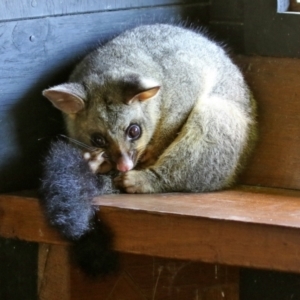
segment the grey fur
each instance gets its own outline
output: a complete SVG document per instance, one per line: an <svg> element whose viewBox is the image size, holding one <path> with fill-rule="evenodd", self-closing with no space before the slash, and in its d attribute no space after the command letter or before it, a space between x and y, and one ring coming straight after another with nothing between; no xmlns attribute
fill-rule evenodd
<svg viewBox="0 0 300 300"><path fill-rule="evenodd" d="M59 141L52 144L50 151L44 162L44 175L42 179L41 198L48 219L53 226L57 227L64 236L70 239L76 240L92 229L94 225L92 221L96 209L91 204L92 199L97 196L108 193L112 193L112 184L110 176L97 176L91 172L86 161L82 157L81 151L62 141Z"/></svg>
<svg viewBox="0 0 300 300"><path fill-rule="evenodd" d="M134 160L134 169L120 174L116 182L129 193L182 192L201 192L217 190L230 186L234 181L236 176L255 140L255 104L241 73L221 47L201 34L175 26L158 24L142 26L124 33L88 55L75 69L71 75L68 84L63 84L44 91L44 95L56 105L57 101L51 92L69 88L68 97L81 95L81 99L84 109L79 111L65 110L65 119L70 136L86 143L90 143L90 135L95 132L101 132L108 142L106 152L113 165L117 166L119 157L123 155L128 156ZM150 100L127 102L126 98L155 86L159 86L160 90ZM136 141L130 141L125 136L126 128L133 123L138 123L142 129L142 138ZM139 159L146 153L155 158L153 163L143 166ZM140 156L136 154L138 148L142 148ZM80 85L80 93L73 92ZM58 100L65 97L63 93Z"/></svg>

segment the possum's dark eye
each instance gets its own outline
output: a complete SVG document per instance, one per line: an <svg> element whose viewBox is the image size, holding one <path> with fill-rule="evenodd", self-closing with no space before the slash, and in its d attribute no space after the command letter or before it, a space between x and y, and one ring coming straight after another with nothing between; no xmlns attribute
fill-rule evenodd
<svg viewBox="0 0 300 300"><path fill-rule="evenodd" d="M104 137L99 133L94 133L92 134L90 139L91 143L94 147L103 148L107 145L107 143Z"/></svg>
<svg viewBox="0 0 300 300"><path fill-rule="evenodd" d="M140 126L136 124L134 124L130 125L126 130L126 133L129 139L131 140L135 140L139 138L141 134L141 130Z"/></svg>

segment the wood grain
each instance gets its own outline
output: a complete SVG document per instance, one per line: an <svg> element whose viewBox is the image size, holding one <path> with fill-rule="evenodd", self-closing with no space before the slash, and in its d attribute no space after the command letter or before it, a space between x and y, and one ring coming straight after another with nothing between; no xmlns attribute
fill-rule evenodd
<svg viewBox="0 0 300 300"><path fill-rule="evenodd" d="M68 253L68 247L64 246L54 246L43 244L40 251L40 260L47 256L47 266L43 268L44 264L41 261L41 267L39 299L48 299L77 300L86 299L88 294L88 300L118 300L122 299L135 300L157 300L161 299L168 300L195 299L218 300L237 300L239 292L239 272L238 268L217 265L213 265L197 262L152 257L140 255L124 254L120 255L121 266L119 271L115 274L110 275L103 278L92 278L87 276L75 265L70 261Z"/></svg>
<svg viewBox="0 0 300 300"><path fill-rule="evenodd" d="M47 300L54 299L67 300L72 299L69 297L71 288L70 271L70 264L69 249L67 246L55 245L39 244L38 267L38 300Z"/></svg>
<svg viewBox="0 0 300 300"><path fill-rule="evenodd" d="M185 259L203 262L261 268L296 272L300 272L300 261L298 253L300 246L300 225L299 221L300 207L299 201L300 191L295 191L245 187L241 187L234 190L223 191L218 193L200 194L129 195L109 195L95 199L96 204L102 206L99 215L100 219L111 227L115 235L115 241L114 248L118 251L122 252L178 259ZM55 231L46 224L37 199L33 198L8 195L1 195L0 200L0 236L11 237L32 241L54 244L67 244Z"/></svg>
<svg viewBox="0 0 300 300"><path fill-rule="evenodd" d="M252 159L247 166L246 171L240 182L245 184L262 186L277 187L295 189L300 189L300 150L300 100L299 102L300 90L299 80L300 72L300 60L296 59L261 57L240 57L236 59L243 71L257 101L258 105L258 118L259 140Z"/></svg>
<svg viewBox="0 0 300 300"><path fill-rule="evenodd" d="M87 13L103 11L108 11L148 7L179 4L195 3L195 0L184 0L186 1L178 0L142 0L136 1L132 0L112 1L108 0L102 1L93 0L81 1L72 0L64 1L57 0L45 1L32 0L28 1L24 0L13 0L9 1L0 1L0 21L9 20L24 19L62 15L66 15ZM205 0L199 0L198 2L208 2Z"/></svg>
<svg viewBox="0 0 300 300"><path fill-rule="evenodd" d="M102 208L100 218L115 230L115 249L124 252L182 259L188 259L206 262L257 268L261 268L294 272L300 272L300 261L298 253L300 248L299 229L284 227L219 220L213 220L205 218L195 218L175 215L171 217L163 214L152 214L148 212L125 210L119 210L115 208Z"/></svg>
<svg viewBox="0 0 300 300"><path fill-rule="evenodd" d="M0 236L7 238L15 238L23 240L37 242L41 243L48 242L50 236L52 244L68 244L60 236L57 231L48 225L42 210L36 197L23 196L1 195L0 198Z"/></svg>
<svg viewBox="0 0 300 300"><path fill-rule="evenodd" d="M245 186L241 186L235 189L217 192L197 194L179 193L134 195L130 194L112 195L104 195L94 199L94 204L99 205L102 209L105 207L111 207L139 212L145 212L159 214L164 214L177 216L205 218L213 220L235 221L237 222L259 224L292 228L300 228L300 191L286 190Z"/></svg>
<svg viewBox="0 0 300 300"><path fill-rule="evenodd" d="M268 228L261 225L249 226L249 224L228 222L215 221L204 219L200 220L191 218L181 217L168 218L164 216L155 215L144 213L140 213L117 211L110 209L104 214L100 215L105 222L114 227L115 237L115 249L125 252L158 256L193 260L230 265L235 265L247 267L299 272L300 268L300 264L298 254L300 243L298 240L299 234L299 230L284 228Z"/></svg>

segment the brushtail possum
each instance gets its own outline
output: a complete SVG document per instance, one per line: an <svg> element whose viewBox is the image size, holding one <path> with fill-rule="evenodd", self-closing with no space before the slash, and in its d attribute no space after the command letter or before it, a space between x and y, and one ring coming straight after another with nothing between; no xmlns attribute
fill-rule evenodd
<svg viewBox="0 0 300 300"><path fill-rule="evenodd" d="M120 172L115 179L116 185L129 193L188 192L202 192L222 189L232 184L255 140L255 103L239 69L235 66L223 48L200 33L171 25L158 24L142 26L125 32L86 56L76 67L67 82L42 91L43 95L49 99L55 107L63 111L69 136L81 142L97 148L93 153L86 152L85 156L94 172L105 173L112 169Z"/></svg>

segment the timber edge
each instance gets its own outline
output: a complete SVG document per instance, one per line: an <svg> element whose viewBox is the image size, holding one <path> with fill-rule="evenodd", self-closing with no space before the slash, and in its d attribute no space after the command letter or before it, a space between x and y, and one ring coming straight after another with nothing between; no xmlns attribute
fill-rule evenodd
<svg viewBox="0 0 300 300"><path fill-rule="evenodd" d="M187 194L183 193L135 195L125 194L100 196L94 199L94 205L99 205L98 218L112 228L115 236L114 249L120 252L179 259L186 259L211 263L300 273L300 191L270 188L263 188L247 186L239 186L233 189L218 192L199 194ZM0 195L0 236L34 242L61 245L68 245L67 241L60 237L59 233L47 224L37 196L33 193L7 194Z"/></svg>

